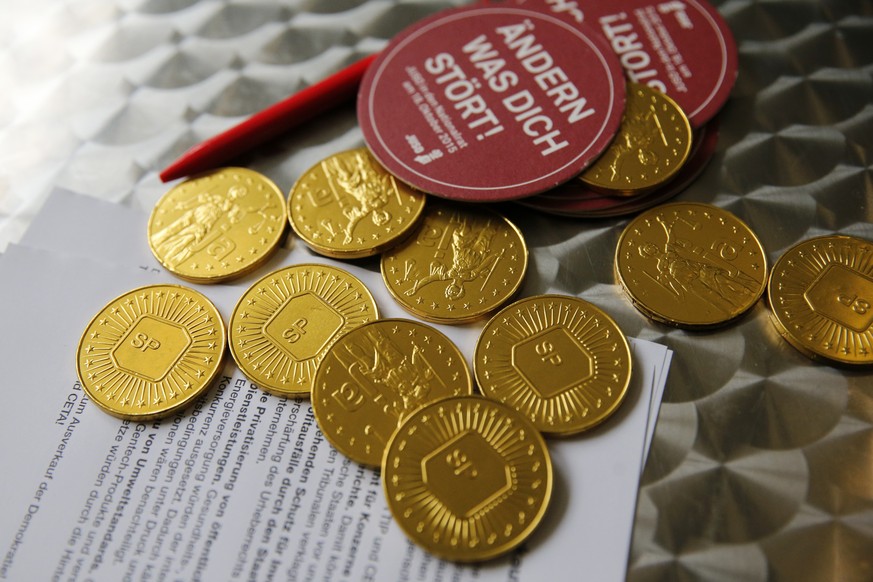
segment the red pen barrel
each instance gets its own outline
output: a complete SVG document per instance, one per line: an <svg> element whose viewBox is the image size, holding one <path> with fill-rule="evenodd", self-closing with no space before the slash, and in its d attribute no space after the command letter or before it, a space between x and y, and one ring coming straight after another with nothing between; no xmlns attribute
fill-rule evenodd
<svg viewBox="0 0 873 582"><path fill-rule="evenodd" d="M165 182L221 166L233 158L262 144L288 131L323 112L355 96L362 77L377 55L372 55L362 59L319 82L306 88L254 115L224 132L191 148L159 174L160 179Z"/></svg>

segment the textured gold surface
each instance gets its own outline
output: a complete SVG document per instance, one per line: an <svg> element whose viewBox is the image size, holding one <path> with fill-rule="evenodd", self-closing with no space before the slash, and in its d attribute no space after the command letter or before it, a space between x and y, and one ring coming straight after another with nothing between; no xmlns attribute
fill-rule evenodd
<svg viewBox="0 0 873 582"><path fill-rule="evenodd" d="M666 327L639 316L614 280L612 256L627 219L573 220L510 207L508 216L523 230L532 257L524 285L527 293L566 293L594 301L615 317L627 335L661 342L675 351L648 461L641 482L627 576L631 582L673 582L677 580L822 581L869 582L873 577L873 533L865 525L873 522L873 370L825 367L801 355L775 332L762 301L732 326L700 334ZM410 0L291 1L280 4L108 0L98 3L7 2L9 40L0 49L9 66L0 66L5 102L0 119L0 159L4 159L0 213L0 248L20 240L50 188L59 188L112 203L149 208L164 191L155 174L186 149L367 54L411 23L455 2ZM718 118L721 128L717 153L705 172L679 196L681 200L715 204L736 214L757 232L772 261L798 241L822 234L843 233L873 240L870 163L873 146L873 50L873 6L867 0L711 0L730 26L739 46L740 68L733 94ZM360 145L358 123L351 105L321 116L247 157L281 184L290 184L325 155ZM554 580L579 579L579 572L555 572ZM430 560L427 573L435 577L439 562Z"/></svg>
<svg viewBox="0 0 873 582"><path fill-rule="evenodd" d="M181 278L200 283L217 283L248 273L264 262L281 241L286 222L284 195L273 182L257 172L243 168L223 168L185 181L173 187L157 202L152 212L148 227L149 246L157 259L168 270Z"/></svg>
<svg viewBox="0 0 873 582"><path fill-rule="evenodd" d="M231 354L243 372L264 390L286 396L309 396L315 370L330 346L346 332L378 318L377 306L369 291L360 280L342 269L325 265L303 264L284 268L269 274L257 281L242 295L231 316L228 335Z"/></svg>
<svg viewBox="0 0 873 582"><path fill-rule="evenodd" d="M786 340L807 355L849 365L873 365L873 260L873 243L855 237L832 235L804 241L787 250L774 264L768 290L768 298L772 312L771 320Z"/></svg>
<svg viewBox="0 0 873 582"><path fill-rule="evenodd" d="M689 122L681 108L668 96L645 85L628 82L626 107L619 129L612 143L600 157L578 177L586 185L610 194L636 195L648 192L666 183L677 173L688 158L692 142L692 134Z"/></svg>
<svg viewBox="0 0 873 582"><path fill-rule="evenodd" d="M404 238L420 219L426 198L424 194L398 181L375 160L365 147L332 155L306 171L291 190L288 203L290 223L296 233L317 253L336 258L358 258L378 254Z"/></svg>
<svg viewBox="0 0 873 582"><path fill-rule="evenodd" d="M472 394L472 381L464 356L448 338L436 329L414 321L399 319L382 319L353 329L332 345L316 371L312 392L312 406L320 428L331 443L342 453L358 463L380 466L387 442L402 420L417 408L439 399L452 396L468 396Z"/></svg>
<svg viewBox="0 0 873 582"><path fill-rule="evenodd" d="M762 295L767 282L767 260L761 243L748 226L731 213L714 206L691 203L675 203L654 208L638 216L627 225L619 238L615 258L616 277L637 309L661 323L683 327L704 328L722 325L738 317L750 309Z"/></svg>
<svg viewBox="0 0 873 582"><path fill-rule="evenodd" d="M537 430L515 411L495 402L479 397L461 397L446 399L421 408L410 416L399 428L388 444L382 466L384 489L393 515L405 533L416 543L438 556L451 560L467 562L489 559L508 552L526 539L542 520L550 500L553 480L551 460L545 442Z"/></svg>
<svg viewBox="0 0 873 582"><path fill-rule="evenodd" d="M569 435L587 430L603 422L617 410L624 398L630 381L632 367L629 346L624 335L610 316L591 303L571 296L543 295L520 300L502 309L486 325L477 343L474 356L474 374L479 387L485 395L518 410L542 432L555 435Z"/></svg>
<svg viewBox="0 0 873 582"><path fill-rule="evenodd" d="M420 227L405 242L383 254L381 260L382 277L389 291L402 307L425 320L450 324L468 322L482 317L497 308L514 295L522 283L527 265L528 252L521 232L507 219L485 208L430 202Z"/></svg>
<svg viewBox="0 0 873 582"><path fill-rule="evenodd" d="M165 417L186 406L206 389L221 370L225 344L225 326L215 306L199 292L181 286L164 284L144 287L127 292L107 304L86 327L77 349L77 373L84 389L93 402L106 412L121 418L133 420L155 419Z"/></svg>

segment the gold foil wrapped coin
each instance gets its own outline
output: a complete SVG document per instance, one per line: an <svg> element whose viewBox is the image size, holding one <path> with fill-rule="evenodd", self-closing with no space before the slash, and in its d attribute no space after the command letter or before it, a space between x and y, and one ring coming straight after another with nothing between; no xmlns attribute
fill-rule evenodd
<svg viewBox="0 0 873 582"><path fill-rule="evenodd" d="M330 346L346 332L378 318L377 306L369 291L360 280L344 270L327 265L303 264L284 268L269 274L254 283L242 296L235 307L230 319L228 338L231 354L244 374L263 389L281 396L309 396L315 371Z"/></svg>
<svg viewBox="0 0 873 582"><path fill-rule="evenodd" d="M498 308L515 294L523 280L527 265L528 252L521 232L507 219L485 208L437 203L430 203L420 227L403 243L383 254L381 260L382 277L391 295L409 312L425 320L449 324L463 323L479 319Z"/></svg>
<svg viewBox="0 0 873 582"><path fill-rule="evenodd" d="M435 555L448 560L467 562L490 559L510 551L529 537L542 520L550 500L553 478L551 459L543 439L539 432L517 412L501 404L484 398L471 396L445 399L418 409L398 429L389 442L382 464L383 485L390 510L403 531L416 543Z"/></svg>
<svg viewBox="0 0 873 582"><path fill-rule="evenodd" d="M148 225L148 241L154 256L170 272L184 279L199 283L216 283L246 274L260 266L279 245L287 222L284 195L273 182L257 172L243 168L224 168L189 179L175 186L158 201L153 210Z"/></svg>
<svg viewBox="0 0 873 582"><path fill-rule="evenodd" d="M402 420L422 405L450 396L468 396L472 394L472 381L464 356L448 338L436 329L421 323L400 319L384 319L366 324L350 331L331 346L315 373L312 392L312 406L321 431L339 451L356 462L376 466L380 465L387 442Z"/></svg>
<svg viewBox="0 0 873 582"><path fill-rule="evenodd" d="M498 312L485 326L476 345L474 357L474 376L483 394L518 411L544 433L565 436L585 431L603 422L619 408L627 392L632 370L630 350L625 336L611 317L594 305L572 296L542 295L519 300Z"/></svg>
<svg viewBox="0 0 873 582"><path fill-rule="evenodd" d="M682 167L688 158L692 143L692 131L688 119L678 104L665 94L642 84L628 82L626 107L619 129L612 143L598 159L579 176L580 180L591 188L613 195L636 195L646 193L669 182Z"/></svg>
<svg viewBox="0 0 873 582"><path fill-rule="evenodd" d="M615 268L618 281L635 306L648 317L665 324L688 328L711 328L730 322L750 309L762 295L767 283L767 259L760 241L747 225L730 212L711 205L691 203L675 203L654 208L639 215L626 226L618 241L615 259Z"/></svg>
<svg viewBox="0 0 873 582"><path fill-rule="evenodd" d="M809 357L847 365L873 365L873 243L864 239L840 235L830 235L803 241L788 249L773 266L768 289L768 295L771 311L771 320L779 332L790 344Z"/></svg>
<svg viewBox="0 0 873 582"><path fill-rule="evenodd" d="M348 259L375 255L392 246L409 234L420 218L425 204L425 194L400 182L385 170L372 156L365 147L333 155L307 170L291 190L288 203L291 226L300 238L317 253L334 258Z"/></svg>
<svg viewBox="0 0 873 582"><path fill-rule="evenodd" d="M128 292L110 302L90 321L77 347L77 373L84 390L97 406L112 415L129 420L147 420L165 417L186 406L205 391L221 370L225 344L225 326L217 309L207 298L198 292L182 286L165 284L142 287Z"/></svg>

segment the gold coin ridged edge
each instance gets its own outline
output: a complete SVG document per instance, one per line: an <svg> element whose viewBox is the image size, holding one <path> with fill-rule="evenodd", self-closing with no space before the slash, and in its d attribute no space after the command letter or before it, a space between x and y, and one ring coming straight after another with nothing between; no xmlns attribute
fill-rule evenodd
<svg viewBox="0 0 873 582"><path fill-rule="evenodd" d="M369 289L358 277L339 267L318 263L301 263L280 268L267 274L255 281L244 291L235 305L229 319L229 325L231 326L239 309L249 292L264 281L283 272L293 269L302 268L315 268L339 271L344 275L358 282L364 292L363 296L367 298L373 309L372 316L374 320L379 320L378 305ZM247 365L241 362L233 343L233 331L232 326L227 332L227 345L233 360L246 377L264 391L280 397L296 397L309 398L311 394L311 389L299 390L284 389L267 384L253 377L247 370ZM338 334L329 345L324 348L325 352L338 339L344 334Z"/></svg>
<svg viewBox="0 0 873 582"><path fill-rule="evenodd" d="M337 346L352 333L362 333L367 327L401 322L405 324L413 324L441 337L445 343L452 348L464 371L466 380L463 382L468 396L474 394L472 375L465 357L456 344L440 331L424 323L412 320L400 318L384 318L367 323L348 332L339 338L328 349L322 360L322 364ZM325 373L324 366L319 365L314 376L311 402L315 418L324 435L339 452L356 462L369 466L380 467L387 441L378 456L371 459L360 456L335 438L333 431L329 429L324 417L325 413L318 401L317 385L321 374ZM439 399L435 399L430 401L426 401L408 412L407 417L412 415L417 410L434 402ZM391 434L395 432L398 427L392 427Z"/></svg>
<svg viewBox="0 0 873 582"><path fill-rule="evenodd" d="M97 312L89 321L84 330L77 345L76 354L76 371L79 382L91 401L103 411L117 418L133 421L141 421L156 420L168 417L191 404L197 398L207 391L214 380L220 375L225 361L227 330L222 316L211 300L198 291L182 285L181 284L153 284L139 287L120 294L105 304ZM200 387L189 396L173 406L157 412L141 415L124 414L106 405L91 392L91 387L81 369L80 358L88 331L103 313L105 309L122 298L134 294L157 287L170 288L177 288L199 296L214 310L220 330L220 337L218 342L222 347L211 374L206 376Z"/></svg>
<svg viewBox="0 0 873 582"><path fill-rule="evenodd" d="M821 364L837 366L846 369L861 369L873 366L873 356L866 362L855 361L818 351L806 344L792 333L778 315L774 303L774 278L780 269L782 260L788 260L790 254L804 246L827 242L858 242L873 246L873 241L854 236L836 234L832 235L823 235L799 241L784 251L774 263L769 275L766 297L768 308L768 318L779 335L791 346L806 357ZM829 264L848 266L838 260Z"/></svg>
<svg viewBox="0 0 873 582"><path fill-rule="evenodd" d="M398 252L407 245L414 244L417 233L424 227L425 221L421 220L418 226L401 242L381 255L380 262L380 272L385 286L394 300L407 312L423 320L433 323L448 325L460 325L479 321L488 317L507 303L515 298L523 284L530 261L530 253L525 239L522 232L512 221L502 214L492 210L482 209L477 212L488 212L501 219L508 225L521 243L523 254L523 259L520 272L514 285L501 302L486 309L477 310L467 316L447 317L435 316L423 310L417 309L400 296L388 281L388 276L386 272L386 264L392 252ZM459 207L463 212L463 206Z"/></svg>
<svg viewBox="0 0 873 582"><path fill-rule="evenodd" d="M554 486L554 468L550 452L541 432L523 415L509 406L483 396L475 394L471 396L443 398L417 409L414 413L409 415L392 435L385 449L381 465L382 487L390 512L403 532L414 542L439 558L455 562L471 563L482 562L500 557L512 551L526 541L542 522L550 505ZM545 474L546 486L539 509L533 519L528 520L522 534L513 539L512 543L470 556L460 556L446 553L420 542L414 532L409 531L391 500L389 465L394 442L404 437L405 429L418 416L427 410L448 404L456 400L461 400L481 402L503 409L507 416L523 425L541 450L545 461Z"/></svg>
<svg viewBox="0 0 873 582"><path fill-rule="evenodd" d="M602 309L587 301L575 296L552 294L544 294L521 299L506 306L494 315L482 330L474 348L473 365L473 375L479 389L485 397L499 402L515 410L536 427L538 431L545 435L558 438L571 437L591 430L605 422L616 413L627 396L633 374L633 358L627 337L612 317ZM516 409L511 405L488 393L479 380L478 361L479 346L492 322L497 321L505 313L517 308L524 303L547 299L579 302L595 312L613 326L621 339L623 351L627 358L628 365L624 380L621 384L620 393L616 398L612 406L594 422L581 427L561 430L539 426L521 411Z"/></svg>
<svg viewBox="0 0 873 582"><path fill-rule="evenodd" d="M690 331L706 331L724 327L735 322L750 312L765 294L771 274L770 264L765 250L758 236L747 223L731 212L715 205L692 202L673 202L651 208L631 219L622 231L616 244L613 264L614 276L628 299L636 309L651 320L671 327L684 329ZM673 319L660 315L645 305L628 286L620 269L620 255L623 244L635 224L651 215L661 212L668 211L678 207L694 207L726 214L747 230L750 237L757 245L763 265L764 274L759 287L756 291L754 301L750 301L746 308L727 318L711 322L698 323L685 320Z"/></svg>
<svg viewBox="0 0 873 582"><path fill-rule="evenodd" d="M150 251L161 266L169 273L187 282L206 285L222 283L243 277L250 274L262 266L281 245L288 222L288 214L286 200L283 192L270 178L256 171L247 168L231 166L199 173L174 186L159 198L152 210L147 225L147 240ZM244 267L229 274L199 277L188 274L180 273L174 268L167 264L154 247L151 240L152 226L161 203L165 199L190 182L207 177L223 171L238 172L244 174L250 174L263 181L277 197L282 214L281 226L274 240L264 253Z"/></svg>
<svg viewBox="0 0 873 582"><path fill-rule="evenodd" d="M321 160L306 169L300 177L292 186L289 192L286 203L286 219L295 235L313 251L323 256L341 260L351 260L375 256L403 243L417 228L424 214L427 199L426 194L399 180L388 172L378 161L367 148L355 148L333 154L332 157L359 151L365 151L371 160L377 164L382 171L391 176L395 183L399 183L404 187L421 195L422 201L409 224L395 235L389 239L371 247L354 250L345 250L320 244L311 237L306 235L294 220L293 206L295 193L304 179L325 160Z"/></svg>

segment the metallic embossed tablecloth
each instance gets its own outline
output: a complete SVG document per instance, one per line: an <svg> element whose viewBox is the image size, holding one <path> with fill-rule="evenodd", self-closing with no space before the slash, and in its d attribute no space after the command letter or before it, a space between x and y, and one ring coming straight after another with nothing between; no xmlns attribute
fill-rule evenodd
<svg viewBox="0 0 873 582"><path fill-rule="evenodd" d="M577 220L557 218L508 207L506 211L523 230L532 251L532 268L523 293L538 293L549 287L590 300L612 313L627 334L664 343L676 352L649 460L642 478L628 572L630 580L873 580L873 372L844 370L813 363L782 341L770 324L763 301L736 325L706 333L691 333L652 324L633 309L612 280L613 247L626 220ZM406 25L452 3L421 0L254 1L184 0L0 0L0 249L19 238L51 189L58 187L146 209L165 191L156 173L182 151L269 104L384 46L387 39ZM726 0L715 3L734 31L739 47L740 72L732 97L720 116L721 136L717 153L702 177L678 199L713 203L738 214L758 233L772 261L798 240L835 231L873 239L873 5L869 0ZM351 103L238 161L263 172L287 190L303 171L327 154L363 143Z"/></svg>

